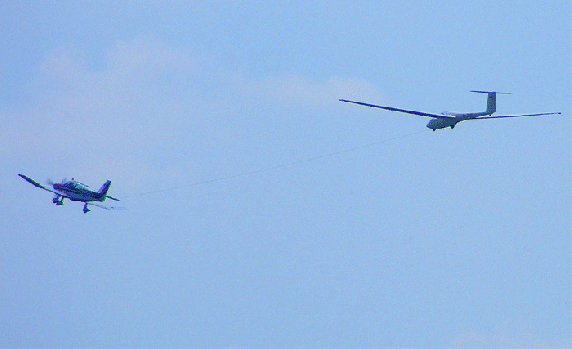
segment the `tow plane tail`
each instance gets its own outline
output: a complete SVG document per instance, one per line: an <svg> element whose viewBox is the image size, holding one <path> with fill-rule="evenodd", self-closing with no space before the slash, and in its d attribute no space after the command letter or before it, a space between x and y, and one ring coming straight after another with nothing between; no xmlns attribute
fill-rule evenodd
<svg viewBox="0 0 572 349"><path fill-rule="evenodd" d="M106 196L107 196L107 192L109 189L111 182L112 181L107 180L98 191L97 193L98 193L97 197L102 201L105 200Z"/></svg>

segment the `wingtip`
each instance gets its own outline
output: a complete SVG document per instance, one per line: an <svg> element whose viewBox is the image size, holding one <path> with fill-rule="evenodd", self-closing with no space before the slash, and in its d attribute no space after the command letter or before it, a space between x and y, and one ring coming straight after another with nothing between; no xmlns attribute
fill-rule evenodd
<svg viewBox="0 0 572 349"><path fill-rule="evenodd" d="M25 180L27 181L33 183L31 182L32 180L32 179L28 177L27 176L22 174L18 174L18 176L19 176Z"/></svg>

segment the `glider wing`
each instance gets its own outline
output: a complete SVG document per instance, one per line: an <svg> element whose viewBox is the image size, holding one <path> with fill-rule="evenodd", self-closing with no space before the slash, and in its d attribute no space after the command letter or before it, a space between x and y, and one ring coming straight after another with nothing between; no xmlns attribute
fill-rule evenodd
<svg viewBox="0 0 572 349"><path fill-rule="evenodd" d="M433 118L444 119L449 119L452 118L447 116L441 115L428 113L424 112L408 110L391 107L382 106L361 102L359 102L342 99L339 99L339 101L348 103L352 103L360 105L369 107L378 108L390 111L406 113L420 116Z"/></svg>
<svg viewBox="0 0 572 349"><path fill-rule="evenodd" d="M485 119L507 118L516 117L526 117L535 116L550 115L561 114L561 112L552 112L548 113L541 113L531 114L511 115L501 115L493 116L479 117L475 119L470 119L472 120Z"/></svg>

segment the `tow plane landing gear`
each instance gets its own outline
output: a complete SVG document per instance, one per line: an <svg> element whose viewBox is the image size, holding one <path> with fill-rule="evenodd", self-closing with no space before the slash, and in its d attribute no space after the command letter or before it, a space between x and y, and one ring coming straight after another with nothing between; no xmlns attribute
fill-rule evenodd
<svg viewBox="0 0 572 349"><path fill-rule="evenodd" d="M60 206L58 205L63 205L63 203L64 197L57 195L53 198L52 202L57 205Z"/></svg>
<svg viewBox="0 0 572 349"><path fill-rule="evenodd" d="M86 203L85 202L83 210L84 214L90 211L92 211L88 208L88 204Z"/></svg>

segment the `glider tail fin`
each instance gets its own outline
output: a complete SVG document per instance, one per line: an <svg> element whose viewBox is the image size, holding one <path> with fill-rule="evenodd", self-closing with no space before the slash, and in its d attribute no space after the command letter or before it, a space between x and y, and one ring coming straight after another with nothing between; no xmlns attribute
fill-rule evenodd
<svg viewBox="0 0 572 349"><path fill-rule="evenodd" d="M491 115L495 112L496 112L496 92L490 92L489 94L488 92L487 105L486 114Z"/></svg>
<svg viewBox="0 0 572 349"><path fill-rule="evenodd" d="M499 94L511 94L509 93L500 92L492 91L483 91L471 90L471 92L478 93L485 93L488 95L487 100L487 107L486 112L485 110L486 115L491 115L496 112L496 95Z"/></svg>

